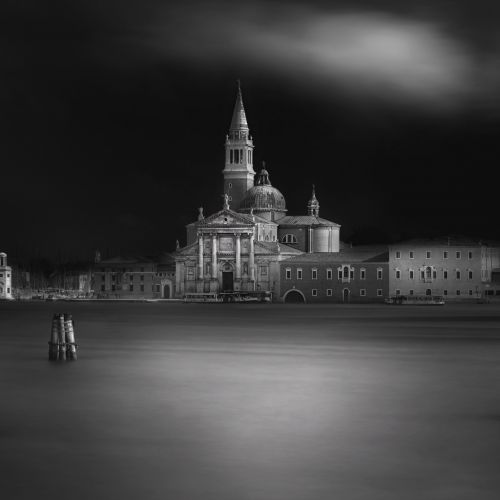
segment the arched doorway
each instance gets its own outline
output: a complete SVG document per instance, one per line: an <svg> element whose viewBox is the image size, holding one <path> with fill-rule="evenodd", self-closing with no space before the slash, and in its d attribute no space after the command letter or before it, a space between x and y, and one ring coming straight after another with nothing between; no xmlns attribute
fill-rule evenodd
<svg viewBox="0 0 500 500"><path fill-rule="evenodd" d="M350 290L346 288L344 288L342 292L342 296L344 304L345 303L349 303L350 301Z"/></svg>
<svg viewBox="0 0 500 500"><path fill-rule="evenodd" d="M430 296L432 295L432 291L429 287L427 290L426 288L426 296Z"/></svg>
<svg viewBox="0 0 500 500"><path fill-rule="evenodd" d="M231 264L227 263L226 263L223 268L222 277L222 290L225 292L231 292L234 290L234 286L233 271Z"/></svg>
<svg viewBox="0 0 500 500"><path fill-rule="evenodd" d="M163 287L163 298L167 299L171 297L170 292L170 286L169 284L165 284Z"/></svg>
<svg viewBox="0 0 500 500"><path fill-rule="evenodd" d="M284 302L287 303L306 303L305 298L302 292L293 289L286 292L284 296Z"/></svg>

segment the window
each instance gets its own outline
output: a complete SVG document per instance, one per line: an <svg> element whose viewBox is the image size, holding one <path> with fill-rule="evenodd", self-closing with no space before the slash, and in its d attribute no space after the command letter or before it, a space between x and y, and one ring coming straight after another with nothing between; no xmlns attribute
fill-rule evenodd
<svg viewBox="0 0 500 500"><path fill-rule="evenodd" d="M430 251L426 251L426 258L429 259L431 258L431 253Z"/></svg>
<svg viewBox="0 0 500 500"><path fill-rule="evenodd" d="M468 254L468 258L470 261L473 257L473 255L472 251L469 251Z"/></svg>
<svg viewBox="0 0 500 500"><path fill-rule="evenodd" d="M401 290L400 289L396 289L395 291L397 296L401 295Z"/></svg>
<svg viewBox="0 0 500 500"><path fill-rule="evenodd" d="M144 292L144 286L142 283L140 286L140 291L143 292Z"/></svg>
<svg viewBox="0 0 500 500"><path fill-rule="evenodd" d="M366 295L366 289L360 289L360 296L365 297Z"/></svg>
<svg viewBox="0 0 500 500"><path fill-rule="evenodd" d="M243 274L247 275L248 273L248 263L244 263L243 266Z"/></svg>
<svg viewBox="0 0 500 500"><path fill-rule="evenodd" d="M297 239L295 235L291 234L287 234L282 237L281 242L287 244L295 244L297 243Z"/></svg>
<svg viewBox="0 0 500 500"><path fill-rule="evenodd" d="M332 296L332 289L327 289L326 292L327 296L330 296L328 297Z"/></svg>
<svg viewBox="0 0 500 500"><path fill-rule="evenodd" d="M473 295L473 290L471 289L470 288L468 292L470 297L471 296Z"/></svg>
<svg viewBox="0 0 500 500"><path fill-rule="evenodd" d="M230 163L234 163L234 157L233 150L228 151L230 152Z"/></svg>
<svg viewBox="0 0 500 500"><path fill-rule="evenodd" d="M344 266L343 273L343 278L347 279L349 276L349 270L348 266Z"/></svg>
<svg viewBox="0 0 500 500"><path fill-rule="evenodd" d="M366 278L366 270L365 268L361 268L360 271L360 278L361 280L365 280Z"/></svg>
<svg viewBox="0 0 500 500"><path fill-rule="evenodd" d="M351 269L350 272L350 279L353 280L354 278L354 269Z"/></svg>
<svg viewBox="0 0 500 500"><path fill-rule="evenodd" d="M434 268L432 272L433 279L437 279L437 272Z"/></svg>
<svg viewBox="0 0 500 500"><path fill-rule="evenodd" d="M443 270L443 279L448 279L448 272L447 270Z"/></svg>
<svg viewBox="0 0 500 500"><path fill-rule="evenodd" d="M230 188L232 188L232 183L229 183L228 186Z"/></svg>
<svg viewBox="0 0 500 500"><path fill-rule="evenodd" d="M0 278L3 278L3 273L0 273Z"/></svg>
<svg viewBox="0 0 500 500"><path fill-rule="evenodd" d="M292 279L291 278L291 270L290 268L286 268L285 273L285 278L288 280Z"/></svg>
<svg viewBox="0 0 500 500"><path fill-rule="evenodd" d="M342 269L339 269L338 272L338 279L341 280L342 278Z"/></svg>
<svg viewBox="0 0 500 500"><path fill-rule="evenodd" d="M396 276L396 279L401 279L401 272L398 268L395 272Z"/></svg>
<svg viewBox="0 0 500 500"><path fill-rule="evenodd" d="M210 274L210 263L205 263L205 274L208 274L206 275Z"/></svg>
<svg viewBox="0 0 500 500"><path fill-rule="evenodd" d="M115 274L111 274L113 275L111 276L113 283L116 279L116 278Z"/></svg>
<svg viewBox="0 0 500 500"><path fill-rule="evenodd" d="M413 281L414 277L414 272L411 268L409 271L409 279L412 279Z"/></svg>
<svg viewBox="0 0 500 500"><path fill-rule="evenodd" d="M421 279L424 280L425 280L425 271L423 269L420 271Z"/></svg>
<svg viewBox="0 0 500 500"><path fill-rule="evenodd" d="M380 268L378 268L377 271L377 280L382 280L383 278L383 270Z"/></svg>
<svg viewBox="0 0 500 500"><path fill-rule="evenodd" d="M193 280L195 279L194 275L195 276L194 268L193 266L189 266L188 268L187 266L187 279L189 280Z"/></svg>
<svg viewBox="0 0 500 500"><path fill-rule="evenodd" d="M426 279L428 280L432 279L432 269L429 265L427 268L426 266L425 275Z"/></svg>
<svg viewBox="0 0 500 500"><path fill-rule="evenodd" d="M460 251L456 251L456 259L461 259L461 253Z"/></svg>
<svg viewBox="0 0 500 500"><path fill-rule="evenodd" d="M134 289L134 287L131 283L130 288L131 293Z"/></svg>
<svg viewBox="0 0 500 500"><path fill-rule="evenodd" d="M426 296L431 296L432 294L432 290L429 288L425 290L427 291L425 292Z"/></svg>
<svg viewBox="0 0 500 500"><path fill-rule="evenodd" d="M260 266L260 275L264 277L266 277L268 274L268 267L266 266Z"/></svg>
<svg viewBox="0 0 500 500"><path fill-rule="evenodd" d="M101 286L101 291L105 291L105 286L103 283Z"/></svg>
<svg viewBox="0 0 500 500"><path fill-rule="evenodd" d="M312 279L315 280L317 279L317 270L318 269L314 268L312 270Z"/></svg>
<svg viewBox="0 0 500 500"><path fill-rule="evenodd" d="M409 251L409 257L410 259L414 259L414 251Z"/></svg>
<svg viewBox="0 0 500 500"><path fill-rule="evenodd" d="M377 296L380 297L381 297L383 293L382 289L377 289Z"/></svg>
<svg viewBox="0 0 500 500"><path fill-rule="evenodd" d="M472 270L469 270L468 273L468 279L471 280L473 279L473 274Z"/></svg>
<svg viewBox="0 0 500 500"><path fill-rule="evenodd" d="M448 295L448 290L444 289L443 291L443 295L446 296Z"/></svg>
<svg viewBox="0 0 500 500"><path fill-rule="evenodd" d="M395 257L396 259L400 259L401 257L401 253L400 251L396 251L396 255Z"/></svg>
<svg viewBox="0 0 500 500"><path fill-rule="evenodd" d="M332 269L327 269L327 279L330 280L333 278L333 273Z"/></svg>
<svg viewBox="0 0 500 500"><path fill-rule="evenodd" d="M461 279L461 272L460 270L456 270L456 279L459 280Z"/></svg>
<svg viewBox="0 0 500 500"><path fill-rule="evenodd" d="M444 259L448 259L448 251L444 251L443 253L443 257Z"/></svg>
<svg viewBox="0 0 500 500"><path fill-rule="evenodd" d="M116 288L115 284L112 284L111 290L114 291L116 290Z"/></svg>
<svg viewBox="0 0 500 500"><path fill-rule="evenodd" d="M144 275L141 275L140 277L140 281L144 281Z"/></svg>
<svg viewBox="0 0 500 500"><path fill-rule="evenodd" d="M459 296L461 295L461 290L457 289L456 291L456 295Z"/></svg>
<svg viewBox="0 0 500 500"><path fill-rule="evenodd" d="M409 290L409 295L412 296L414 295L414 290L412 289Z"/></svg>
<svg viewBox="0 0 500 500"><path fill-rule="evenodd" d="M318 290L316 289L312 289L311 293L312 295L312 296L316 297L317 295Z"/></svg>

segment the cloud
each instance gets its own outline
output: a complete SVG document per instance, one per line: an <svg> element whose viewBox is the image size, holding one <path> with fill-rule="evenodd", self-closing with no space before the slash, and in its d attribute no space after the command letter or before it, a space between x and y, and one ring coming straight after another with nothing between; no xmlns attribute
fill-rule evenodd
<svg viewBox="0 0 500 500"><path fill-rule="evenodd" d="M498 76L494 69L497 65L497 54L481 60L472 45L451 35L440 23L371 11L329 11L300 7L294 4L271 4L258 3L246 8L223 3L206 5L201 3L190 9L167 8L143 29L137 40L165 57L180 59L183 63L211 68L227 65L234 65L285 77L299 84L332 89L334 94L339 91L361 97L404 102L443 109L459 107L492 96Z"/></svg>

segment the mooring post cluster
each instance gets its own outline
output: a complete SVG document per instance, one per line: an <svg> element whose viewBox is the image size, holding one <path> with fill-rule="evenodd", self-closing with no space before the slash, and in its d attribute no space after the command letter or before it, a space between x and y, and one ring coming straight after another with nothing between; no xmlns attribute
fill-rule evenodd
<svg viewBox="0 0 500 500"><path fill-rule="evenodd" d="M74 329L72 315L65 313L57 313L53 315L51 337L49 343L49 360L55 361L60 360L77 360L77 354L76 350L78 346L75 341Z"/></svg>

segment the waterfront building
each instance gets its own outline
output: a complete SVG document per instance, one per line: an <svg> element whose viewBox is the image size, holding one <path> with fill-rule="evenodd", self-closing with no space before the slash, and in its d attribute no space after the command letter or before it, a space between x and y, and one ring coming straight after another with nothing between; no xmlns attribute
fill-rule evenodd
<svg viewBox="0 0 500 500"><path fill-rule="evenodd" d="M0 299L8 300L13 298L12 293L12 271L11 267L7 265L7 254L1 251L0 256Z"/></svg>

